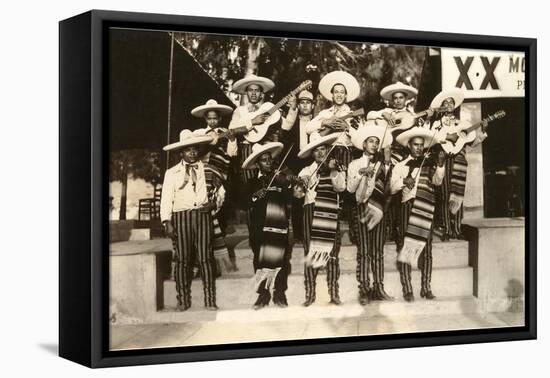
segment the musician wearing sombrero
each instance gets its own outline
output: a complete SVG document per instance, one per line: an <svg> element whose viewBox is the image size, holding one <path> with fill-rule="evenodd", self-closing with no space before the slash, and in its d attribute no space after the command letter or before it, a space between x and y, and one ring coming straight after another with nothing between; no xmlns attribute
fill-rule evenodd
<svg viewBox="0 0 550 378"><path fill-rule="evenodd" d="M404 130L396 124L397 118L403 113L414 115L414 113L408 105L418 94L417 89L411 86L398 81L398 82L385 86L380 92L380 96L384 102L388 104L386 108L375 111L370 111L366 116L367 121L372 120L376 123L382 126L388 125L389 130L396 129L392 131L394 137ZM395 163L403 159L407 152L403 150L399 144L395 142L392 148L393 163Z"/></svg>
<svg viewBox="0 0 550 378"><path fill-rule="evenodd" d="M332 106L319 112L306 126L306 132L310 135L316 131L322 136L328 135L332 133L337 133L338 137L334 144L336 146L333 151L334 157L347 169L348 164L353 160L351 137L355 130L351 125L351 119L343 120L339 118L353 112L348 104L358 98L360 93L360 87L358 81L350 74L344 71L334 71L323 76L319 83L319 92L328 100L332 102Z"/></svg>
<svg viewBox="0 0 550 378"><path fill-rule="evenodd" d="M297 158L297 152L306 146L309 140L309 136L306 131L306 126L313 119L314 101L314 96L309 90L302 90L297 97L291 97L288 103L289 107L288 113L282 122L281 128L283 130L283 139L286 145L290 146L294 146L288 160L288 166L294 172L298 172L303 168L305 163L302 159ZM303 232L302 227L303 223L302 204L299 199L294 199L292 207L292 221L293 237L295 241L303 239Z"/></svg>
<svg viewBox="0 0 550 378"><path fill-rule="evenodd" d="M232 91L246 97L247 102L234 110L229 126L229 130L234 130L237 134L242 130L252 130L254 126L263 124L269 117L267 114L260 114L253 116L250 115L255 112L265 103L264 101L265 94L272 90L275 86L272 80L264 77L254 75L250 75L235 82L233 86ZM252 152L252 144L239 136L238 150L239 166L245 161ZM246 183L251 178L257 176L257 169L243 171L243 182ZM274 141L273 133L268 133L264 139Z"/></svg>
<svg viewBox="0 0 550 378"><path fill-rule="evenodd" d="M464 197L467 174L467 168L466 151L463 147L459 152L447 155L445 176L442 185L436 189L436 213L438 222L440 226L437 231L441 236L442 242L450 239L463 238L461 228L463 213L462 206ZM431 108L438 108L442 109L430 126L431 130L438 131L437 138L439 143L446 143L447 136L452 139L457 137L446 134L456 128L461 128L470 124L456 117L456 114L464 99L464 94L460 88L441 92L435 96L431 103ZM474 136L475 140L472 145L478 144L486 138L487 121L482 121L481 132ZM469 133L476 133L475 130Z"/></svg>
<svg viewBox="0 0 550 378"><path fill-rule="evenodd" d="M411 86L398 81L384 87L380 92L380 98L388 105L380 110L370 111L367 115L367 124L373 123L390 129L394 138L391 148L384 149L386 164L386 169L390 169L390 164L394 164L402 160L409 152L395 141L395 137L405 130L397 122L398 119L414 114L409 104L418 94L417 89ZM390 238L395 238L396 230L395 220L400 206L399 201L388 197L389 209L386 220Z"/></svg>
<svg viewBox="0 0 550 378"><path fill-rule="evenodd" d="M205 128L201 129L205 135L210 135L213 139L212 145L215 146L223 151L224 156L231 157L237 156L237 152L238 150L236 136L232 133L228 132L228 129L221 127L222 118L231 114L232 114L233 110L229 105L218 104L216 100L210 99L204 104L196 107L191 111L192 116L205 120Z"/></svg>
<svg viewBox="0 0 550 378"><path fill-rule="evenodd" d="M356 276L359 286L359 301L361 305L366 305L371 300L388 300L392 298L385 292L383 283L384 271L384 254L385 232L384 217L386 197L386 186L388 178L382 150L391 145L393 139L390 131L384 126L369 125L359 128L352 138L353 146L363 151L363 155L350 163L347 173L347 190L355 195L357 209L355 213L357 218L358 230L357 259ZM373 288L370 287L369 268L371 268L373 276Z"/></svg>
<svg viewBox="0 0 550 378"><path fill-rule="evenodd" d="M290 181L287 177L288 172L281 167L277 170L276 159L285 146L279 142L270 142L265 144L254 144L250 156L243 162L242 169L258 169L258 175L247 182L247 196L250 213L250 226L249 241L253 254L253 266L255 273L255 285L258 296L253 308L260 309L269 304L271 297L270 289L273 288L273 303L280 307L288 307L286 295L288 274L290 273L290 259L292 250L289 238L289 207L292 198L292 194Z"/></svg>
<svg viewBox="0 0 550 378"><path fill-rule="evenodd" d="M210 99L204 104L196 107L190 113L195 117L203 119L206 127L194 131L194 134L205 135L209 136L213 138L201 160L206 164L206 181L220 180L225 188L230 188L229 182L231 158L237 155L237 144L236 137L225 128L221 127L222 117L229 115L234 110L228 105L218 104L216 100ZM234 262L234 251L227 248L224 238L227 224L228 212L227 206L228 202L226 199L223 206L213 218L214 226L214 255L216 259L218 271L217 276L221 275L224 267L228 272L236 269Z"/></svg>
<svg viewBox="0 0 550 378"><path fill-rule="evenodd" d="M193 261L198 260L204 289L204 303L206 308L210 310L216 310L215 266L212 243L214 234L212 217L212 213L219 209L224 201L225 191L223 185L218 181L209 183L206 179L205 168L207 164L201 162L201 156L205 150L205 146L212 142L212 137L184 130L180 133L179 141L163 147L165 151L180 151L181 161L166 171L162 188L160 212L165 232L173 241L174 274L176 283L177 299L177 310L186 311L191 305L191 288Z"/></svg>
<svg viewBox="0 0 550 378"><path fill-rule="evenodd" d="M310 136L310 142L299 152L298 157L304 159L313 156L313 162L301 170L299 176L301 183L295 186L294 196L298 198L304 198L303 214L304 222L305 280L305 301L303 305L307 307L314 303L316 296L315 290L317 274L320 268L326 266L327 272L327 280L331 304L340 305L338 278L340 274L338 255L340 249L341 239L339 222L340 194L346 190L346 174L337 163L335 159L329 156L329 149L338 138L338 134L332 134L324 136L315 133Z"/></svg>
<svg viewBox="0 0 550 378"><path fill-rule="evenodd" d="M355 131L353 124L357 124L358 120L353 118L349 118L345 120L340 118L344 116L349 115L352 111L348 104L359 98L360 88L358 81L350 74L344 71L334 71L323 76L319 83L319 91L324 98L332 102L332 106L319 112L319 114L309 122L306 128L306 132L311 135L312 133L317 132L322 136L328 135L334 133L338 135L337 140L333 143L334 147L332 155L345 171L353 159L355 150L351 141L351 138ZM347 193L342 194L343 205L342 218L347 220L349 224L349 235L352 242L357 243L357 225L354 224L354 208L352 196Z"/></svg>
<svg viewBox="0 0 550 378"><path fill-rule="evenodd" d="M404 299L409 302L414 301L414 296L411 281L412 264L418 264L421 271L421 297L431 300L435 298L431 290L432 254L432 241L435 198L435 187L441 185L445 172L445 155L442 151L436 155L427 152L436 142L435 132L421 127L413 127L397 136L397 142L408 149L409 155L393 167L390 182L390 189L392 194L400 194L400 210L398 218L396 245L398 253L397 264L400 275Z"/></svg>

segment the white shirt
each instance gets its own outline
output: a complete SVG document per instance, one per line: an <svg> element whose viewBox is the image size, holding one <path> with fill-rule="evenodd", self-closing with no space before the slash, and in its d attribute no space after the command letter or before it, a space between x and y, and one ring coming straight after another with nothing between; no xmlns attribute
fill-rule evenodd
<svg viewBox="0 0 550 378"><path fill-rule="evenodd" d="M330 108L322 110L319 114L308 123L306 127L306 133L309 135L314 132L318 132L321 128L322 121L333 117L337 117L344 116L350 113L351 111L350 107L346 104L343 104L338 110L335 106L331 106ZM356 130L352 127L350 127L348 132L345 133L334 142L334 145L352 146L351 137ZM345 121L349 124L349 118Z"/></svg>
<svg viewBox="0 0 550 378"><path fill-rule="evenodd" d="M172 213L187 210L200 208L204 206L208 203L208 196L204 170L204 165L202 161L198 161L196 171L197 176L195 188L193 185L190 176L185 186L183 183L187 175L187 163L182 161L166 171L162 188L160 209L161 221L170 220ZM225 189L221 185L216 194L216 202L219 208L223 202L225 195Z"/></svg>
<svg viewBox="0 0 550 378"><path fill-rule="evenodd" d="M416 177L415 185L412 190L404 185L403 180L405 178L409 175L409 171L410 167L405 164L413 158L410 154L408 157L395 165L392 171L390 182L390 186L391 194L395 194L402 190L402 203L406 202L411 199L416 197L417 188L420 176L419 172L419 168L414 168L411 174L411 177ZM441 167L437 166L432 179L432 184L436 186L441 186L445 172L445 166Z"/></svg>
<svg viewBox="0 0 550 378"><path fill-rule="evenodd" d="M299 138L300 150L306 146L309 141L309 137L307 131L306 133L306 128L308 124L312 119L311 115L300 115L299 122ZM288 112L287 117L283 119L281 127L284 130L291 130L295 123L296 119L298 115L298 110L291 108Z"/></svg>
<svg viewBox="0 0 550 378"><path fill-rule="evenodd" d="M299 173L299 177L303 177L305 176L310 177L308 184L310 189L306 191L304 201L304 205L310 204L315 202L316 194L316 188L319 182L319 176L318 171L313 178L312 175L316 169L318 164L314 161L312 164L303 168ZM330 175L332 183L334 189L336 193L343 192L346 188L346 172L331 171Z"/></svg>
<svg viewBox="0 0 550 378"><path fill-rule="evenodd" d="M356 194L356 201L365 203L373 192L375 186L376 178L380 165L378 167L375 171L373 176L369 178L369 177L359 174L359 169L366 168L370 165L376 167L376 164L370 161L372 159L367 155L363 154L360 158L354 160L348 165L347 180L347 188L348 192ZM365 190L365 185L366 187L365 198L360 198Z"/></svg>

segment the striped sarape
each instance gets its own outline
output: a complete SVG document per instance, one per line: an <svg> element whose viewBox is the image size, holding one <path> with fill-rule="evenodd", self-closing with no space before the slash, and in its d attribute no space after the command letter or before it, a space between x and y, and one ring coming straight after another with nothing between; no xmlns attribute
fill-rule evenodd
<svg viewBox="0 0 550 378"><path fill-rule="evenodd" d="M316 189L317 194L315 200L313 212L313 217L311 229L311 240L308 253L305 258L305 262L306 266L314 268L324 267L331 257L331 254L334 248L337 235L338 224L339 202L338 194L334 190L329 174L320 176Z"/></svg>
<svg viewBox="0 0 550 378"><path fill-rule="evenodd" d="M374 186L371 193L362 193L365 191L370 191L367 182L370 179L364 176L357 190L361 191L358 200L359 222L367 224L367 230L369 231L379 224L384 215L385 198L384 194L385 188L385 166L379 161L375 164L374 173Z"/></svg>
<svg viewBox="0 0 550 378"><path fill-rule="evenodd" d="M468 164L465 155L465 150L463 149L460 153L454 156L452 160L451 179L451 184L449 202L449 209L452 214L456 214L462 205L464 199L467 171Z"/></svg>
<svg viewBox="0 0 550 378"><path fill-rule="evenodd" d="M216 215L216 210L211 210L214 236L212 244L213 252L220 275L222 271L222 265L225 269L225 271L231 271L235 269L234 264L229 257L229 252L225 242L224 236L225 236L220 226L219 221ZM213 164L208 163L204 165L205 173L205 179L207 187L208 196L210 201L216 201L216 193L221 184L223 173L216 168ZM209 160L212 161L212 155Z"/></svg>
<svg viewBox="0 0 550 378"><path fill-rule="evenodd" d="M432 231L432 225L434 216L435 202L434 188L431 182L430 172L433 170L428 166L422 166L417 188L416 197L414 198L411 213L405 235L403 247L399 253L397 261L411 265L417 262L420 255L426 245Z"/></svg>

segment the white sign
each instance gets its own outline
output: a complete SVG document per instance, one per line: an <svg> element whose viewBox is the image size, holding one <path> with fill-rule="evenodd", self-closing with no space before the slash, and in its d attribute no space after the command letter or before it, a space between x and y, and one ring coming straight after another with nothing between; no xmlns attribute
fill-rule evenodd
<svg viewBox="0 0 550 378"><path fill-rule="evenodd" d="M463 89L466 98L518 97L525 97L525 71L526 67L525 54L520 52L505 52L485 50L473 50L442 48L441 53L442 75L442 90L457 88Z"/></svg>

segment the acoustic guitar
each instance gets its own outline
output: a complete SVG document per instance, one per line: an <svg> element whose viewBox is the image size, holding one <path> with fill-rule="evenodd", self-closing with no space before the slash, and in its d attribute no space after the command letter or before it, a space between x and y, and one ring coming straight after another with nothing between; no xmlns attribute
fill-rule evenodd
<svg viewBox="0 0 550 378"><path fill-rule="evenodd" d="M444 139L441 145L442 149L448 154L455 155L461 151L465 144L475 141L476 135L474 131L479 128L485 121L490 122L503 118L506 114L504 110L500 110L485 118L481 121L473 125L469 126L464 125L452 126L446 129L442 129L443 136L440 133L440 140Z"/></svg>
<svg viewBox="0 0 550 378"><path fill-rule="evenodd" d="M279 121L281 117L280 109L289 101L290 97L294 96L303 90L308 89L312 86L312 80L306 80L275 104L267 102L261 105L260 108L253 112L247 114L246 118L243 120L251 120L259 115L265 114L269 116L264 123L257 125L253 125L253 128L244 134L244 138L251 143L256 143L260 141L265 137L270 126L271 126ZM230 130L235 129L240 129L244 126L240 126L236 126L230 127Z"/></svg>

